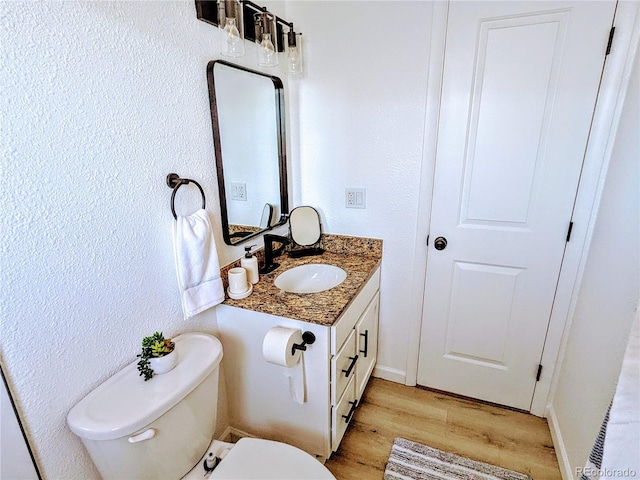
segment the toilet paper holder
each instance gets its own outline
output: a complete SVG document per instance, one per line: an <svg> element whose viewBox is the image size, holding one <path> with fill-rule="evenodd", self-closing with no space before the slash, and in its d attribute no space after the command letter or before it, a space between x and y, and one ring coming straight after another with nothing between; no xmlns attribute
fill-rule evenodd
<svg viewBox="0 0 640 480"><path fill-rule="evenodd" d="M310 331L306 331L302 333L302 338L303 342L300 344L293 344L291 350L291 354L294 355L296 350L306 351L307 347L306 346L314 343L316 339L315 335Z"/></svg>

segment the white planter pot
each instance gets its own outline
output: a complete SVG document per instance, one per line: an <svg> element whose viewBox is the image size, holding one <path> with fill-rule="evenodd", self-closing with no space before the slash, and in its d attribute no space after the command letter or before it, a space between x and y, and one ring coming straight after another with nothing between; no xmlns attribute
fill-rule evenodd
<svg viewBox="0 0 640 480"><path fill-rule="evenodd" d="M154 374L158 375L166 373L172 370L176 366L178 357L177 350L172 351L172 352L162 357L152 358L149 359L151 368L154 372Z"/></svg>

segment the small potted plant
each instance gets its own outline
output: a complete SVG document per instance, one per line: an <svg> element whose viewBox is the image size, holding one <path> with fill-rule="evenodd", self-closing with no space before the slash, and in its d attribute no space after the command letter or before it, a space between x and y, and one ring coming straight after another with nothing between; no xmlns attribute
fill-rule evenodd
<svg viewBox="0 0 640 480"><path fill-rule="evenodd" d="M138 356L140 359L137 364L140 374L146 381L152 378L154 374L160 374L168 372L175 367L177 360L177 352L175 352L175 343L170 339L165 339L162 332L155 332L152 336L144 337L142 341L142 351Z"/></svg>

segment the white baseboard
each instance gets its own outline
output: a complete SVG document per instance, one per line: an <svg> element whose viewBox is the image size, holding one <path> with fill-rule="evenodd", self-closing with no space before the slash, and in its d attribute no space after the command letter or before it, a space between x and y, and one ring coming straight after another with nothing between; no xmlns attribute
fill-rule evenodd
<svg viewBox="0 0 640 480"><path fill-rule="evenodd" d="M404 371L384 366L376 365L372 373L373 377L379 378L397 383L405 384L406 380L406 372Z"/></svg>
<svg viewBox="0 0 640 480"><path fill-rule="evenodd" d="M553 405L549 404L547 407L546 416L553 442L554 448L563 480L574 480L573 471L571 467L565 446L558 421Z"/></svg>

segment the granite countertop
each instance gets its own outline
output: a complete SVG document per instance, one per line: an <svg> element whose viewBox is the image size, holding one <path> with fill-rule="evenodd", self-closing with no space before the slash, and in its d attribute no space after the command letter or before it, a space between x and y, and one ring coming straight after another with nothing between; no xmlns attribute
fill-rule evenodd
<svg viewBox="0 0 640 480"><path fill-rule="evenodd" d="M286 253L274 260L281 265L271 273L260 276L260 281L254 285L252 294L245 299L237 300L226 298L225 305L247 309L259 312L327 326L333 325L357 295L381 263L382 255L382 240L334 235L323 235L325 251L322 255L291 259ZM297 266L316 263L338 266L346 271L347 277L341 284L327 291L309 294L297 294L280 291L273 283L275 278L284 271ZM224 269L235 267L237 262ZM226 278L226 270L222 277Z"/></svg>

